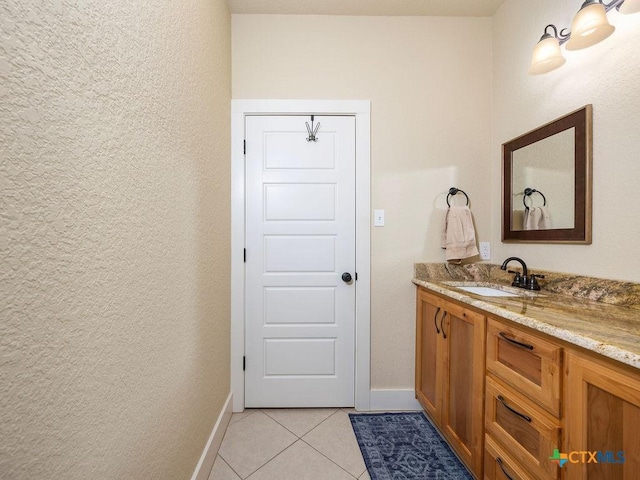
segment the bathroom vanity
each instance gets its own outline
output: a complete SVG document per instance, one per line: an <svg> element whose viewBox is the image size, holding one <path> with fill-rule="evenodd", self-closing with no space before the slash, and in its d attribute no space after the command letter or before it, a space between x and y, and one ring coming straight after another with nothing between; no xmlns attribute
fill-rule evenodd
<svg viewBox="0 0 640 480"><path fill-rule="evenodd" d="M417 286L415 396L452 447L478 479L605 479L626 480L637 479L640 468L640 363L640 285L564 276L546 271L548 282L539 293L510 287L511 277L494 265L481 264L462 266L435 264L416 264L414 282Z"/></svg>

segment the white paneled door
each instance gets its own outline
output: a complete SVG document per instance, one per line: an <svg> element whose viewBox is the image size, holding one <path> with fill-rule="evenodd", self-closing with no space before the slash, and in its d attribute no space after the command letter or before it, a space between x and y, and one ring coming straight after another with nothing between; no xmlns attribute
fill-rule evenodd
<svg viewBox="0 0 640 480"><path fill-rule="evenodd" d="M314 116L315 125L320 122L316 141L309 141L305 122L311 123L311 116L246 116L246 331L245 407L332 407L354 405L355 311L355 116Z"/></svg>

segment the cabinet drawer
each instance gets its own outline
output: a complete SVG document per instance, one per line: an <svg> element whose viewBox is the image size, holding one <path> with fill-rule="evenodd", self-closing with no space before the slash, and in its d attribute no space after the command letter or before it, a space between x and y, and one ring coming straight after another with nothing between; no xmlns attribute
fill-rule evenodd
<svg viewBox="0 0 640 480"><path fill-rule="evenodd" d="M535 480L535 478L529 475L492 437L488 433L485 437L484 472L484 480Z"/></svg>
<svg viewBox="0 0 640 480"><path fill-rule="evenodd" d="M486 377L485 429L487 433L500 442L504 449L519 461L534 478L543 479L557 479L559 474L557 464L549 460L554 450L559 448L560 434L560 428L559 421L544 410L531 402L498 380Z"/></svg>
<svg viewBox="0 0 640 480"><path fill-rule="evenodd" d="M558 418L560 413L561 369L562 348L545 340L516 328L504 324L493 319L489 319L487 326L487 350L486 369L509 384L528 398L536 402Z"/></svg>

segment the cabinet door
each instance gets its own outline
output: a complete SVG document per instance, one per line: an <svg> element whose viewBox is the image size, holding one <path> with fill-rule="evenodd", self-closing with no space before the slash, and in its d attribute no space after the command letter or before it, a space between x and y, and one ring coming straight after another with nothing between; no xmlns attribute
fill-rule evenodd
<svg viewBox="0 0 640 480"><path fill-rule="evenodd" d="M566 431L564 453L568 455L568 461L563 467L567 480L637 480L640 476L640 374L617 368L603 362L573 352L566 355L565 423Z"/></svg>
<svg viewBox="0 0 640 480"><path fill-rule="evenodd" d="M416 349L415 387L416 397L430 417L439 425L440 419L442 389L442 368L443 360L438 353L439 344L442 340L440 322L444 312L441 299L418 288L417 294Z"/></svg>
<svg viewBox="0 0 640 480"><path fill-rule="evenodd" d="M484 389L485 316L447 302L445 306L445 315L443 323L443 335L445 339L445 376L443 398L442 427L443 432L462 459L479 478L482 470L483 407Z"/></svg>

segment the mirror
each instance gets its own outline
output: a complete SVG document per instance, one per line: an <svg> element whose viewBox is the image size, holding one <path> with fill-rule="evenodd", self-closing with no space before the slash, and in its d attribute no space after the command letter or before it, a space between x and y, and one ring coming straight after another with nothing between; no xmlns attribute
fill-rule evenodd
<svg viewBox="0 0 640 480"><path fill-rule="evenodd" d="M502 242L591 243L592 121L592 106L588 105L578 110L503 144L503 207Z"/></svg>

